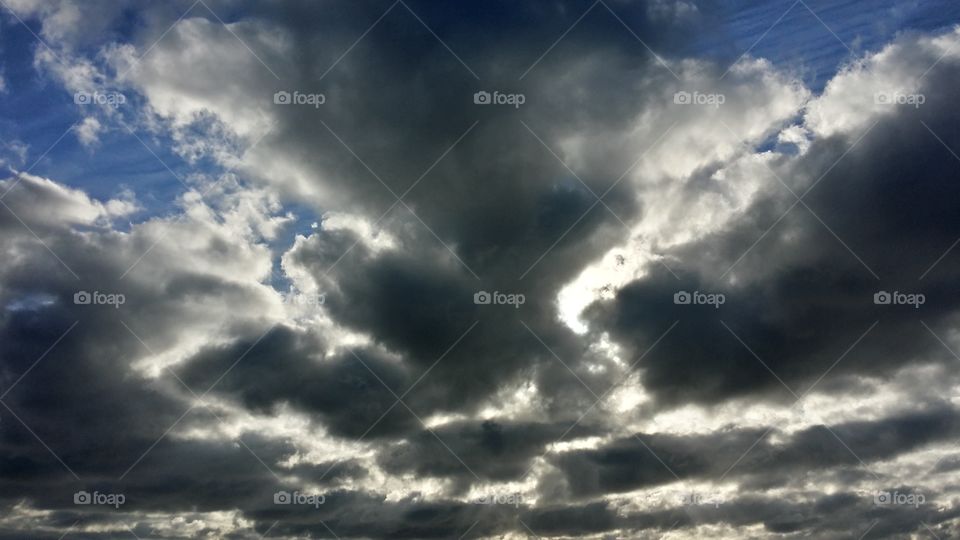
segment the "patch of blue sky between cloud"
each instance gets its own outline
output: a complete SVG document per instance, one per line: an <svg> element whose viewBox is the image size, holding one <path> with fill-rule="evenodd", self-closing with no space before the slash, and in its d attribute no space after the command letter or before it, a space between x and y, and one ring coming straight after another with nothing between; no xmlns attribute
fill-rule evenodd
<svg viewBox="0 0 960 540"><path fill-rule="evenodd" d="M143 99L127 90L121 92L127 101L117 106L117 119L98 119L101 125L94 144L83 144L78 128L85 118L97 118L97 105L76 103L75 96L50 74L37 68L34 60L37 50L46 47L31 32L39 34L39 28L28 29L10 16L5 16L0 40L0 64L6 88L0 95L0 137L6 174L11 174L9 168L52 179L71 187L80 189L99 200L109 200L128 190L133 192L141 209L133 218L140 221L174 212L176 197L186 191L185 183L191 174L216 175L223 171L209 163L190 164L173 151L173 141L165 131L147 133L136 129L135 118L143 104ZM10 145L21 142L28 149L22 159L14 159ZM126 129L125 124L134 129L136 137ZM91 58L97 51L89 51Z"/></svg>

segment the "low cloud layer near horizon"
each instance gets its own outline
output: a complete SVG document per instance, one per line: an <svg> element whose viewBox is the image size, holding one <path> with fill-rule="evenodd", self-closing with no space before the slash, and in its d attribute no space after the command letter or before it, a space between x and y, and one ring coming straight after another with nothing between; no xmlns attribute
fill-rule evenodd
<svg viewBox="0 0 960 540"><path fill-rule="evenodd" d="M0 398L0 539L127 538L951 538L960 536L960 295L960 9L952 2L880 2L869 15L855 2L716 3L696 0L503 2L339 1L314 2L4 0L0 38Z"/></svg>

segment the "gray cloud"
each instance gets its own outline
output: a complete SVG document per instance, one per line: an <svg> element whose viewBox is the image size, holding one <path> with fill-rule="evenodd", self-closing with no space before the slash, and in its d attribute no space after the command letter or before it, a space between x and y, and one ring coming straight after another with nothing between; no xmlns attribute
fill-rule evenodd
<svg viewBox="0 0 960 540"><path fill-rule="evenodd" d="M0 509L0 538L57 538L75 526L86 537L153 537L470 538L532 533L549 537L773 536L839 538L863 533L896 539L929 528L956 535L957 510L950 496L956 459L944 448L958 436L956 414L944 392L954 389L955 258L944 253L960 235L955 209L957 160L946 147L960 148L955 107L956 57L945 53L924 78L925 106L878 113L847 103L849 115L824 128L808 111L830 109L847 73L801 116L808 93L783 69L749 58L735 70L684 57L686 37L712 22L688 2L608 2L537 5L397 3L354 48L352 43L392 4L316 2L277 6L237 2L177 3L128 12L126 5L16 2L13 9L54 45L35 49L35 67L69 90L95 82L115 84L135 98L131 112L105 112L97 121L145 130L202 171L165 215L131 223L139 204L126 193L104 202L50 180L15 172L0 212L0 401ZM596 295L582 300L587 331L578 333L560 318L559 292L616 249L625 275L586 275ZM876 73L939 56L932 42L907 35ZM671 103L676 90L710 88L727 95L726 107L710 112ZM811 407L831 417L779 425L767 413L783 411L814 385ZM673 493L698 482L728 496L716 506L678 504ZM872 304L880 290L922 291L929 300L919 308ZM123 508L75 505L72 496L77 489L124 493ZM280 106L271 102L277 90L325 93L323 107ZM723 292L721 309L673 303L677 290ZM874 489L929 495L916 507L873 504ZM521 108L475 105L478 90L525 94ZM325 496L323 505L277 505L272 497L281 489ZM480 290L525 295L521 307L476 304ZM75 303L80 290L124 295L122 307ZM518 505L480 504L476 494L523 493ZM292 238L297 222L287 210L318 220L314 231ZM323 294L323 306L300 306L287 301L294 294ZM794 200L766 167L806 200L781 219ZM878 123L866 134L850 128L861 116ZM71 30L90 20L91 36Z"/></svg>

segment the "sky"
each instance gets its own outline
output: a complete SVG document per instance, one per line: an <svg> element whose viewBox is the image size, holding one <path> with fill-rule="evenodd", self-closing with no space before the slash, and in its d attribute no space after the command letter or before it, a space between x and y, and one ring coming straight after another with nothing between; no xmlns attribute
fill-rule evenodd
<svg viewBox="0 0 960 540"><path fill-rule="evenodd" d="M0 539L519 539L960 538L960 89L960 3L953 1L546 0L542 2L390 0L251 1L247 0L0 0Z"/></svg>

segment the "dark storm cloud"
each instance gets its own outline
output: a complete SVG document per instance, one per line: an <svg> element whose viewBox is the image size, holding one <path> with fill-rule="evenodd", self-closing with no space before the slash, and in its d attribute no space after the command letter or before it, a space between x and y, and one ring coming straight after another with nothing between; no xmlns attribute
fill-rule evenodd
<svg viewBox="0 0 960 540"><path fill-rule="evenodd" d="M960 264L951 255L934 264L960 235L960 223L953 203L960 194L956 179L960 164L942 144L960 148L955 82L960 72L954 63L931 73L923 88L928 100L923 109L904 108L883 117L858 141L863 132L816 141L807 154L794 163L773 163L776 172L798 196L813 188L803 200L819 219L800 203L778 222L796 199L773 178L775 195L758 200L723 231L678 247L671 253L672 267L681 281L659 268L622 289L614 302L595 304L591 313L599 328L608 328L637 355L644 351L671 321L680 320L674 332L642 361L643 382L665 405L692 401L717 402L732 396L761 391L791 402L802 395L842 357L827 378L844 374L881 375L918 360L955 360L922 324L943 336L958 308L953 284L960 276ZM681 290L724 293L727 302L719 308L674 304L673 294ZM874 305L874 294L879 291L925 294L926 303L919 307ZM876 321L878 326L848 351Z"/></svg>
<svg viewBox="0 0 960 540"><path fill-rule="evenodd" d="M125 236L93 223L99 207L69 190L56 190L38 180L26 179L6 198L7 212L25 221L1 222L3 250L17 256L6 261L0 293L0 370L3 436L0 440L0 501L5 505L25 504L52 512L51 525L65 529L79 520L86 524L115 521L117 513L96 507L77 507L72 496L79 490L121 493L127 498L123 511L164 510L226 510L269 502L277 479L258 459L272 467L295 451L289 442L242 433L239 440L177 440L166 433L176 425L190 429L211 430L221 422L202 407L192 408L180 383L165 375L154 379L133 371L132 364L152 353L149 343L160 350L182 338L182 324L202 324L203 310L184 309L184 305L210 298L230 298L237 309L259 305L255 291L191 268L173 268L160 279L145 279L134 273L125 280L117 280L133 261L138 233ZM120 306L76 303L75 294L82 291L125 295L125 302ZM241 336L257 326L256 315L245 321L242 314L230 323ZM234 264L235 246L223 245L217 256L221 265ZM85 233L68 229L72 221L85 225Z"/></svg>
<svg viewBox="0 0 960 540"><path fill-rule="evenodd" d="M267 412L280 403L288 403L311 414L318 415L329 428L339 435L359 437L365 434L372 437L410 429L419 423L403 406L392 407L396 401L396 395L412 381L411 376L398 363L363 350L343 352L333 358L323 358L321 345L310 335L301 335L289 329L280 327L273 330L259 341L245 340L226 346L202 351L181 370L180 377L189 385L201 390L217 385L216 392L235 395L249 409Z"/></svg>
<svg viewBox="0 0 960 540"><path fill-rule="evenodd" d="M582 506L548 507L531 511L524 522L536 533L550 536L591 534L615 529L617 518L607 503L594 503Z"/></svg>
<svg viewBox="0 0 960 540"><path fill-rule="evenodd" d="M289 471L307 483L317 483L335 484L350 480L362 479L368 476L368 471L356 460L342 460L325 462L314 464L300 464L290 467Z"/></svg>
<svg viewBox="0 0 960 540"><path fill-rule="evenodd" d="M67 309L57 305L39 310L5 311L2 344L4 390L11 389L3 400L14 412L4 411L10 465L20 462L20 466L6 468L13 477L27 470L42 471L60 467L12 415L17 414L79 474L117 472L122 459L132 459L152 442L151 435L156 429L172 424L178 414L179 404L165 396L154 384L125 384L126 374L121 367L127 358L139 355L142 346L131 336L118 334L107 343L101 336L102 329L120 327L112 308L104 308L102 318L91 312L67 334L63 335L80 318L79 305ZM31 371L31 367L61 335L63 339ZM65 293L60 301L72 301L72 296ZM14 383L22 374L24 379L14 388Z"/></svg>
<svg viewBox="0 0 960 540"><path fill-rule="evenodd" d="M557 402L577 406L582 410L596 400L543 345L547 344L570 365L597 358L566 328L553 319L553 300L511 280L498 287L465 275L455 261L444 260L448 252L416 224L405 223L415 238L393 250L373 253L361 243L350 249L354 235L340 231L321 233L297 246L286 256L284 264L308 270L327 294L325 306L337 320L359 331L368 332L386 349L401 353L412 376L404 385L390 385L398 395L423 374L425 383L416 387L405 400L421 417L437 409L449 411L471 410L478 402L535 366L539 377L553 381L551 388L558 390ZM474 304L474 294L481 290L525 294L525 303L520 306ZM596 389L608 387L610 373L592 375L581 371L579 376ZM333 245L350 250L345 256L326 246L328 237ZM557 414L570 419L570 409L558 407Z"/></svg>
<svg viewBox="0 0 960 540"><path fill-rule="evenodd" d="M536 7L504 3L483 7L484 14L465 26L461 16L480 7L411 4L426 19L440 24L440 32L482 78L478 81L402 5L398 5L320 81L320 77L337 58L342 25L331 35L315 30L331 12L323 3L291 7L289 20L276 12L263 15L269 19L280 18L292 35L291 50L304 55L296 65L284 65L283 84L292 88L324 90L330 106L310 111L282 108L275 113L280 124L262 142L299 163L307 159L318 187L329 189L329 207L348 207L375 220L395 202L394 194L401 195L475 122L479 122L403 199L483 279L495 284L514 280L552 245L597 199L541 144L539 137L561 157L560 142L566 137L587 132L628 132L639 109L662 98L649 90L664 86L671 76L607 9L597 6L566 40L520 82L523 73L571 21L569 17L591 6L586 1ZM610 234L597 236L600 227L622 228L604 206L598 206L564 239L547 262L522 286L531 293L549 294L581 265L616 239ZM587 153L599 166L575 172L594 193L601 194L636 160L634 149L597 148ZM338 8L333 14L362 29L376 20L385 7L372 2ZM523 92L528 100L521 108L476 106L473 102L474 91ZM642 6L618 5L651 43L670 36L672 28L650 26ZM603 199L626 222L640 211L624 181ZM418 242L436 246L436 240L399 205L390 213L417 233ZM514 38L502 42L493 38L508 33Z"/></svg>
<svg viewBox="0 0 960 540"><path fill-rule="evenodd" d="M953 439L960 430L960 419L955 410L941 406L931 410L872 421L851 422L829 426L814 426L790 435L781 434L774 425L764 429L734 429L700 435L639 434L618 440L597 449L565 452L552 459L565 474L572 496L586 497L609 493L626 492L685 479L754 476L745 481L763 483L763 490L781 487L805 471L850 467L891 458L929 444ZM772 442L771 437L785 437L783 442Z"/></svg>
<svg viewBox="0 0 960 540"><path fill-rule="evenodd" d="M799 394L831 367L819 388L837 392L836 377L887 376L900 366L949 355L920 322L945 333L956 311L953 289L960 267L953 256L923 274L960 234L956 210L958 163L940 143L959 149L955 64L948 58L926 79L927 106L887 116L848 153L858 134L819 140L802 157L778 157L770 164L798 193L825 175L805 200L870 270L803 207L796 208L742 259L737 259L794 202L776 187L721 231L669 251L676 277L660 266L590 310L591 333L577 336L557 319L556 291L629 234L624 225L659 210L638 197L630 178L612 187L659 134L633 138L646 112L661 109L677 80L647 49L674 51L699 20L655 17L664 4L590 0L531 5L430 3L397 3L355 48L351 43L392 4L380 2L317 2L265 7L260 3L209 2L238 33L230 36L201 6L166 34L182 11L165 6L144 15L140 52L165 36L141 67L148 74L156 57L164 82L184 76L191 90L215 88L229 105L269 102L276 90L326 93L324 108L275 107L271 132L258 144L303 174L268 171L260 181L298 203L366 219L397 243L379 251L355 233L322 225L284 254L284 270L316 282L335 331L312 319L277 322L256 265L277 255L218 215L203 222L204 209L181 201L185 228L172 227L172 239L125 279L126 271L156 245L151 234L117 232L109 223L130 214L36 180L22 183L1 208L0 375L5 403L28 427L0 408L0 509L23 522L0 522L0 537L22 538L37 525L21 506L48 511L32 538L58 537L76 522L156 537L150 516L208 521L197 535L226 536L208 513L234 511L233 537L456 538L532 531L543 536L658 536L674 528L759 526L773 536L855 537L877 519L876 536L921 532L924 522L949 535L958 514L953 507L879 508L861 494L813 492L803 483L817 471L853 485L872 474L859 464L884 461L960 436L955 410L918 391L918 410L869 421L844 421L788 434L775 428L737 463L766 429L734 426L704 434L644 433L625 438L627 417L581 418L621 374L614 362L591 348L604 332L626 347L629 365L678 319L676 328L641 363L643 386L662 404L711 403L762 392L772 399L794 400L763 363ZM639 511L604 497L686 479L716 480L732 465L741 492L720 507L688 508L671 501ZM312 457L305 430L298 438L221 424L253 412L261 422L290 407L338 443L366 438L371 455ZM496 491L496 483L521 480L551 443L611 435L596 448L575 447L546 457L536 505L463 502L467 488ZM215 41L252 42L269 66L228 81L197 76L188 67ZM537 418L522 417L495 396L524 380L535 386ZM124 492L124 509L78 508L71 499L77 489ZM929 298L922 308L872 305L873 292L915 288ZM725 293L723 308L674 305L673 294L680 289ZM73 304L78 289L124 293L123 309ZM274 492L298 489L325 494L320 507L272 504ZM474 105L477 90L525 94L521 108ZM523 293L527 301L519 307L474 304L477 290ZM155 349L168 354L176 377L157 363L151 376L135 367ZM692 201L723 164L714 162L687 181ZM371 338L363 346L332 345L341 328ZM801 501L758 496L780 488L807 490ZM419 418L447 413L457 418L427 431ZM832 365L877 320L879 325L836 366ZM883 475L892 487L910 493L910 480ZM546 49L590 7L589 12L556 48ZM189 409L207 390L218 405ZM388 487L406 480L417 483L399 497ZM239 531L241 517L254 521L255 536ZM487 421L476 414L490 405L503 409ZM934 467L943 475L956 467L947 459ZM416 491L440 483L441 494Z"/></svg>
<svg viewBox="0 0 960 540"><path fill-rule="evenodd" d="M525 423L505 423L489 420L481 422L462 422L446 424L431 433L425 430L412 436L409 440L385 449L380 458L381 465L392 474L414 473L418 476L449 477L457 479L461 482L473 482L475 473L481 480L507 481L521 480L529 470L531 460L543 454L547 445L567 436L571 439L588 435L591 431L582 426L568 430L569 425L552 425Z"/></svg>
<svg viewBox="0 0 960 540"><path fill-rule="evenodd" d="M90 341L91 327L76 327L4 399L4 439L0 464L0 484L6 500L28 500L38 508L59 509L80 516L89 514L74 506L73 493L79 490L123 493L127 498L126 510L202 508L208 511L243 506L254 493L266 501L274 478L256 459L261 459L274 465L284 456L293 452L290 446L258 444L255 435L247 445L256 449L257 458L241 446L231 442L176 441L160 438L187 411L189 405L170 398L156 383L134 380L115 364L124 359L102 344L98 347ZM42 345L33 343L52 330L38 331L29 320L9 321L3 336L3 358L39 358L27 355ZM192 412L181 421L186 426L211 427L219 421L201 408ZM65 322L53 312L44 313L43 323ZM131 350L137 345L132 338L122 345ZM19 315L17 318L32 319L36 325L36 314ZM197 482L204 477L217 480L212 482Z"/></svg>
<svg viewBox="0 0 960 540"><path fill-rule="evenodd" d="M313 29L319 16L304 7L290 8L297 16L283 25L290 28L293 52L311 51L296 68L281 62L279 69L287 88L327 92L329 106L306 110L281 106L275 114L278 125L259 143L303 166L317 191L329 195L318 204L325 208L348 208L400 238L398 250L373 254L348 239L343 231L320 230L284 256L290 268L305 269L327 295L327 308L338 322L373 339L422 371L457 343L409 398L417 413L469 410L496 391L532 373L539 387L552 389L546 400L553 419L574 419L596 400L536 339L542 339L596 394L614 384L615 369L588 370L587 364L604 362L556 318L556 291L629 234L627 226L648 211L638 197L629 174L640 153L658 141L661 132L635 136L643 111L662 110L678 80L601 4L520 81L520 76L552 42L536 47L536 37L553 26L568 28L590 3L565 3L550 7L511 6L501 11L493 6L464 35L455 31L463 22L437 31L482 79L478 81L399 4L330 73L323 73L337 58ZM665 44L677 38L681 22L648 21L649 11L642 4L610 3L648 44ZM527 302L518 310L497 310L471 304L477 290L523 293ZM528 101L520 108L474 105L472 97L476 90L523 92ZM485 38L503 32L502 23L522 30L522 45ZM446 21L442 8L425 6L424 19ZM373 22L382 10L362 18L346 8L337 15ZM481 41L484 46L459 48L458 43ZM269 178L273 185L291 187L283 178ZM398 50L398 39L411 46ZM392 192L405 200L396 205ZM569 149L572 139L585 141Z"/></svg>
<svg viewBox="0 0 960 540"><path fill-rule="evenodd" d="M550 247L596 200L536 139L539 135L556 151L559 136L588 125L597 129L614 119L625 129L628 118L609 106L612 100L579 99L577 114L560 127L552 119L571 105L552 96L571 93L601 71L602 62L580 46L608 33L611 14L599 11L584 22L583 30L536 68L545 75L522 85L515 80L570 19L571 12L586 9L587 4L515 16L520 7L503 5L499 16L472 30L475 41L508 18L521 21L544 37L521 52L506 47L476 67L496 71L507 58L515 71L481 87L411 14L400 8L331 74L323 89L338 106L321 119L400 194L476 120L482 120L405 200L483 279L477 283L462 267L454 266L435 238L409 216L400 218L414 257L384 256L361 268L351 257L341 262L330 297L330 311L349 326L371 333L379 343L404 355L404 364L391 361L371 350L321 359L323 344L310 336L279 326L252 349L263 328L256 324L238 325L234 344L206 347L177 371L194 392L201 393L243 358L218 384L217 391L263 413L284 402L316 415L335 433L357 438L395 401L378 377L399 394L479 319L487 319L435 371L420 393L409 398L419 412L468 407L549 354L518 322L519 313L490 312L481 317L471 299L478 288L503 289ZM187 322L174 306L203 299L243 298L251 291L202 272L183 271L159 283L115 281L135 256L151 248L148 238L128 246L110 234L82 238L53 221L56 233L37 228L68 267L58 268L55 258L34 257L60 279L56 284L37 282L35 265L5 268L5 291L11 299L38 292L56 297L55 306L6 314L6 344L5 380L13 382L71 320L66 307L78 287L122 293L129 299L122 316L117 312L83 313L83 323L44 360L7 402L82 476L112 477L137 460L189 406L129 374L125 363L148 354L120 322L145 335L150 343L176 338L177 324ZM243 448L163 438L131 473L128 489L141 508L177 510L247 507L255 483L259 494L268 493L269 472L253 464ZM265 143L306 157L336 186L331 204L359 206L373 219L393 201L392 194L313 117L292 113ZM616 239L614 217L598 208L580 222L522 291L530 297L523 316L535 331L574 362L583 348L552 320L552 295L557 285ZM604 81L603 87L639 84L652 58L625 29L602 45L608 61L634 65L627 76ZM52 477L51 459L24 430L13 428L14 456L6 470L32 482L42 473ZM519 111L481 111L472 102L473 92L482 89L525 92L539 101L525 118L538 135L532 135L519 121ZM498 470L492 462L477 465L490 476L514 475L559 430L555 426L536 441L517 441L517 432L506 438L509 448L524 447L515 464ZM594 192L603 192L630 163L625 155L582 178ZM315 87L320 65L331 59L309 56L285 82L291 89ZM370 435L410 430L420 424L398 405ZM340 50L338 42L318 48L316 26L289 25L296 39L294 50ZM624 184L604 199L625 220L638 211ZM345 28L346 21L366 25L380 5L347 8L332 27ZM570 55L578 56L584 72L572 81L556 80ZM257 447L271 467L290 451ZM3 225L27 241L27 233L5 214ZM400 534L419 535L419 512ZM574 381L567 379L573 400L587 399ZM218 481L194 490L196 480L214 474ZM36 490L37 506L58 505ZM32 226L42 222L43 212L23 216ZM292 15L291 21L309 21L322 12L315 6L314 16ZM643 15L623 14L629 22L643 26ZM70 359L70 378L54 368ZM235 247L212 239L210 247L228 251ZM199 410L185 417L184 424L198 422ZM84 277L75 288L68 272ZM547 14L558 28L540 24ZM551 360L546 372L563 369ZM216 425L209 414L201 425ZM10 198L13 208L28 207ZM168 43L179 44L177 31Z"/></svg>
<svg viewBox="0 0 960 540"><path fill-rule="evenodd" d="M316 25L332 14L320 3L262 15L290 30L297 65L279 63L286 88L324 91L331 106L305 112L283 107L276 113L279 124L262 142L310 170L317 185L332 197L323 204L361 212L374 223L405 190L404 204L397 204L378 224L402 238L399 251L372 255L337 231L322 231L291 251L286 262L306 268L327 294L327 308L338 322L370 336L422 373L453 346L408 399L419 415L436 410L467 410L536 366L535 376L559 392L550 407L565 418L595 401L522 324L521 320L596 389L609 386L611 373L588 375L579 365L587 347L555 319L556 289L624 236L623 224L642 212L626 181L616 185L598 205L596 196L611 188L636 159L636 148L587 147L590 169L569 171L550 151L569 160L559 146L567 137L584 133L630 132L638 110L661 97L650 91L674 78L602 5L587 16L566 41L519 81L556 34L590 6L589 2L537 7L502 4L485 7L483 15L464 28L462 14L477 7L410 6L426 20L440 25L438 32L481 78L479 82L402 5L398 5L328 74L323 73L336 60L344 25L329 34L317 33ZM643 7L613 3L636 32L644 29L650 44L671 39L669 25L653 28ZM478 290L514 292L527 296L520 310L478 308L471 300ZM360 3L333 12L343 23L365 28L388 6ZM520 108L476 106L472 95L479 90L524 93L528 101ZM507 33L515 37L500 42L492 37ZM526 280L516 280L530 268Z"/></svg>

